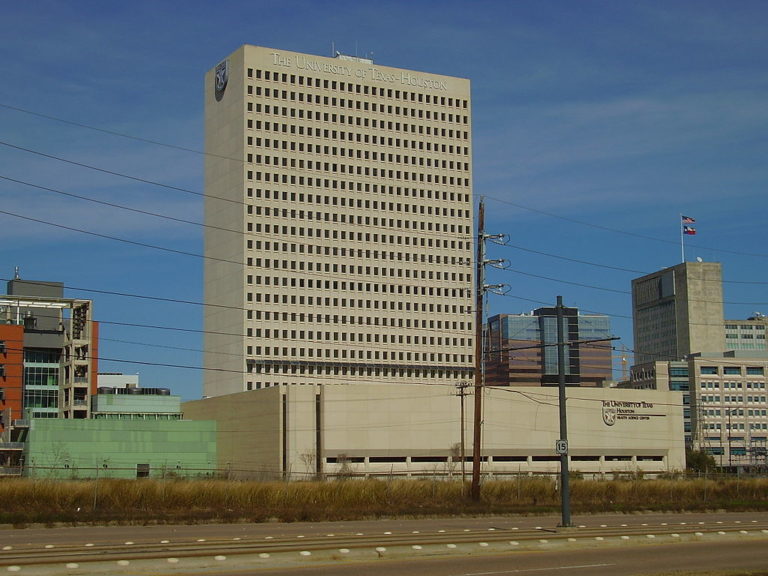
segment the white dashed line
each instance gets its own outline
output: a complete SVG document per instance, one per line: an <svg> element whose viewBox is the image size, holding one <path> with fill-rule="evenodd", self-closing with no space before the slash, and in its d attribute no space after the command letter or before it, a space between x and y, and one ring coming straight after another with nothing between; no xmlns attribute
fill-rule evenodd
<svg viewBox="0 0 768 576"><path fill-rule="evenodd" d="M418 545L413 545L411 548L414 550L422 550L422 546Z"/></svg>
<svg viewBox="0 0 768 576"><path fill-rule="evenodd" d="M338 551L342 554L347 554L351 551L349 549L343 548Z"/></svg>
<svg viewBox="0 0 768 576"><path fill-rule="evenodd" d="M75 569L79 568L79 564L77 563L68 563L64 566L69 569Z"/></svg>
<svg viewBox="0 0 768 576"><path fill-rule="evenodd" d="M117 565L122 566L126 566L130 565L130 561L126 560L118 560L116 563Z"/></svg>
<svg viewBox="0 0 768 576"><path fill-rule="evenodd" d="M54 547L54 545L50 544L44 546L46 547L44 548L49 549L53 549Z"/></svg>
<svg viewBox="0 0 768 576"><path fill-rule="evenodd" d="M18 572L22 569L21 568L20 566L12 565L14 566L9 566L7 567L7 571L12 572Z"/></svg>
<svg viewBox="0 0 768 576"><path fill-rule="evenodd" d="M311 552L309 551L301 551L300 554L302 556L311 556Z"/></svg>
<svg viewBox="0 0 768 576"><path fill-rule="evenodd" d="M456 544L447 544L446 547L450 549L454 549L458 547L457 546Z"/></svg>
<svg viewBox="0 0 768 576"><path fill-rule="evenodd" d="M266 559L270 558L270 554L268 553L260 553L259 556L259 558Z"/></svg>
<svg viewBox="0 0 768 576"><path fill-rule="evenodd" d="M179 559L174 557L167 558L167 563L171 564L175 564L179 563Z"/></svg>
<svg viewBox="0 0 768 576"><path fill-rule="evenodd" d="M481 547L487 547L490 545L486 542L480 542L479 545Z"/></svg>
<svg viewBox="0 0 768 576"><path fill-rule="evenodd" d="M217 555L213 558L217 561L224 561L228 558L224 555Z"/></svg>

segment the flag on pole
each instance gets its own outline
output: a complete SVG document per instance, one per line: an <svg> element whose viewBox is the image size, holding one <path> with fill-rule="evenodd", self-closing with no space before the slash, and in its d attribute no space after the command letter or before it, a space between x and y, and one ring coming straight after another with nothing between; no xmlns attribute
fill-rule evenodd
<svg viewBox="0 0 768 576"><path fill-rule="evenodd" d="M683 234L688 235L696 235L696 230L694 227L688 226L683 226Z"/></svg>
<svg viewBox="0 0 768 576"><path fill-rule="evenodd" d="M684 224L688 224L695 223L695 218L688 216L681 215L682 223Z"/></svg>

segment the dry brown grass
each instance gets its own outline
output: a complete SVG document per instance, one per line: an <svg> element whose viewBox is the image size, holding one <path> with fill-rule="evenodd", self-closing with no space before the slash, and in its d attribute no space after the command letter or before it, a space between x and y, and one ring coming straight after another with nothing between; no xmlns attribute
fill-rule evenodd
<svg viewBox="0 0 768 576"><path fill-rule="evenodd" d="M435 480L351 480L331 482L240 482L224 480L123 480L109 479L72 481L16 479L0 479L0 523L20 525L57 522L80 523L122 522L126 523L266 521L272 519L284 521L313 521L389 517L511 513L530 514L551 512L559 509L560 499L557 482L547 477L521 477L515 480L487 481L482 484L481 502L471 502L467 484ZM768 510L768 479L733 479L717 480L691 479L652 480L634 479L601 481L571 480L571 508L576 513L623 512L642 510L669 511L717 509L742 510Z"/></svg>

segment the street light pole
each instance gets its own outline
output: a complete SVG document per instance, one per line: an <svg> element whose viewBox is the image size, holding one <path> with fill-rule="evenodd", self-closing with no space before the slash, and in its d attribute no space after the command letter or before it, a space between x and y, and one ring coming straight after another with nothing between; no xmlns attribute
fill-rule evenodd
<svg viewBox="0 0 768 576"><path fill-rule="evenodd" d="M567 442L568 438L567 431L566 402L565 353L565 341L563 325L564 311L562 296L558 296L556 310L557 332L558 372L558 385L559 395L558 399L559 413L560 437L558 444L564 448L560 450L561 476L561 509L562 515L561 526L566 527L571 526L570 509L569 468Z"/></svg>

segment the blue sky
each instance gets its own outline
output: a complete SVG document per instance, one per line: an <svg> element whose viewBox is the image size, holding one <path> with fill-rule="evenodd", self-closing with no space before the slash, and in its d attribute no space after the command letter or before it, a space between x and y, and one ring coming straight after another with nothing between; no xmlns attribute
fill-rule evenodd
<svg viewBox="0 0 768 576"><path fill-rule="evenodd" d="M509 270L492 273L488 281L508 284L506 296L490 298L489 313L517 313L552 304L560 294L567 305L610 316L620 343L632 348L630 279L681 261L679 214L695 216L698 234L686 240L686 258L723 262L726 317L743 319L757 311L768 312L768 251L765 228L768 138L768 5L763 2L661 1L333 1L64 1L6 2L0 9L0 57L4 78L0 91L0 279L9 279L18 265L23 279L64 281L68 297L93 298L96 318L102 322L101 371L140 373L143 386L169 387L188 400L201 394L202 305L202 226L177 221L202 222L203 74L244 43L329 56L332 46L348 54L371 55L378 64L470 78L473 97L474 193L485 198L487 231L509 234L509 245L490 247L489 257L509 259ZM178 219L171 220L80 200L63 192Z"/></svg>

